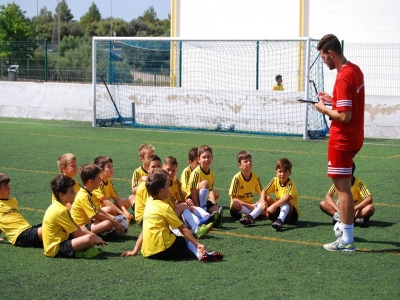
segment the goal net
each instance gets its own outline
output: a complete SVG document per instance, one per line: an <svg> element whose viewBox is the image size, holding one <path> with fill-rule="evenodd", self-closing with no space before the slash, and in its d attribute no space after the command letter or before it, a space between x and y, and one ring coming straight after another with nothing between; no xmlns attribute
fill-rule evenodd
<svg viewBox="0 0 400 300"><path fill-rule="evenodd" d="M93 101L94 109L93 126L127 126L180 129L208 130L277 135L300 135L306 138L318 138L326 135L328 128L325 117L317 111L312 104L299 103L298 99L316 99L317 92L323 90L323 68L316 46L317 41L310 39L280 40L182 40L175 38L97 38L93 38ZM283 91L272 89L277 83L275 78L278 74L282 76Z"/></svg>

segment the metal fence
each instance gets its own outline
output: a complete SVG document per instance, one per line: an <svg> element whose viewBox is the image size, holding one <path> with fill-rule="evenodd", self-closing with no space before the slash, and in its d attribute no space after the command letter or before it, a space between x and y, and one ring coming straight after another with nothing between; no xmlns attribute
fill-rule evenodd
<svg viewBox="0 0 400 300"><path fill-rule="evenodd" d="M79 61L80 67L73 67L74 63L70 63L69 66L65 66L65 61L61 68L59 61L66 60L57 53L57 46L45 43L29 42L16 42L12 43L0 42L0 80L9 80L7 71L9 66L15 64L19 64L18 81L60 82L87 83L91 83L92 79L92 59L90 58L86 61ZM348 60L360 66L364 74L365 79L366 95L372 95L392 96L400 95L400 44L364 43L348 43L344 42L344 54ZM153 74L150 72L138 72L131 69L132 81L131 85L137 85L170 86L170 79L168 75ZM336 77L336 72L328 70L325 65L324 70L324 89L329 92L332 91L334 82Z"/></svg>

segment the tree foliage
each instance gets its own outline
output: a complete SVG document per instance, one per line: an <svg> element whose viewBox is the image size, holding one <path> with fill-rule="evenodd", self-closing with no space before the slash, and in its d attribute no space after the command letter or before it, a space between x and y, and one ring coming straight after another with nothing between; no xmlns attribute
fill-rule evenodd
<svg viewBox="0 0 400 300"><path fill-rule="evenodd" d="M101 20L101 16L100 12L97 7L95 3L93 2L91 6L89 7L89 11L83 15L80 19L80 23L81 27L85 29L89 24L100 21Z"/></svg>

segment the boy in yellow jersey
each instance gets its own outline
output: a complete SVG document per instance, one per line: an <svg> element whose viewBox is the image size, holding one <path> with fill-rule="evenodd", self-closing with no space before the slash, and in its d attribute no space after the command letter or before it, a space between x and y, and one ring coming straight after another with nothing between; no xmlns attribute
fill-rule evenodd
<svg viewBox="0 0 400 300"><path fill-rule="evenodd" d="M100 175L101 179L100 186L98 189L93 190L93 194L100 202L100 207L104 209L109 208L106 211L115 216L118 215L123 215L129 222L133 219L133 215L128 212L128 210L130 203L128 199L123 200L118 196L110 179L113 177L114 172L113 161L110 157L106 156L100 156L94 159L94 164L96 165L102 170ZM115 203L110 200L113 199Z"/></svg>
<svg viewBox="0 0 400 300"><path fill-rule="evenodd" d="M10 243L15 246L26 247L43 247L42 238L42 229L41 224L32 227L27 220L18 212L18 201L14 198L10 198L10 179L6 174L0 173L0 234L3 232Z"/></svg>
<svg viewBox="0 0 400 300"><path fill-rule="evenodd" d="M130 203L133 211L135 211L135 202L136 192L140 182L144 181L147 175L148 174L146 170L145 163L148 157L152 156L155 152L155 148L153 145L149 144L143 144L138 149L139 153L139 157L142 164L142 165L135 170L134 170L132 178L132 193L129 198Z"/></svg>
<svg viewBox="0 0 400 300"><path fill-rule="evenodd" d="M57 161L58 169L60 170L61 174L68 176L73 179L75 183L74 186L75 193L77 194L80 188L80 183L76 180L74 178L78 173L77 160L75 155L71 153L65 153L60 156ZM66 208L70 211L71 207L72 204L68 203L67 202ZM56 197L52 194L52 202L56 201Z"/></svg>
<svg viewBox="0 0 400 300"><path fill-rule="evenodd" d="M355 163L353 161L352 171L351 192L354 200L355 220L355 224L361 226L367 226L367 223L375 211L375 207L372 203L373 201L372 196L370 192L364 182L359 178L354 176L354 174L356 167ZM338 204L333 198L336 193L335 185L332 185L325 197L324 201L320 202L320 209L327 214L332 217L332 222L335 223L340 220L340 214Z"/></svg>
<svg viewBox="0 0 400 300"><path fill-rule="evenodd" d="M156 169L149 174L146 181L146 187L151 197L148 202L144 211L143 228L143 238L142 255L147 258L165 260L173 260L186 258L188 253L188 248L201 262L217 262L223 260L223 255L219 252L207 252L206 247L198 242L187 227L183 224L169 204L163 201L168 198L170 182L169 176L165 170L161 169ZM170 227L179 229L183 236L177 236L171 233ZM121 256L128 256L137 255L133 251L124 251Z"/></svg>
<svg viewBox="0 0 400 300"><path fill-rule="evenodd" d="M265 201L261 197L260 200L255 203L252 202L256 192L260 197L262 188L258 175L252 172L252 157L249 151L242 151L237 154L236 158L241 171L236 174L232 179L229 191L229 195L231 199L230 210L231 216L237 219L240 219L240 223L247 226L255 226L255 220L265 209Z"/></svg>
<svg viewBox="0 0 400 300"><path fill-rule="evenodd" d="M182 172L180 181L181 183L182 188L186 193L190 195L190 190L188 186L190 175L195 168L199 165L198 158L198 151L197 153L198 148L190 148L188 156L188 160L189 166L186 167Z"/></svg>
<svg viewBox="0 0 400 300"><path fill-rule="evenodd" d="M219 197L219 193L215 191L213 187L215 179L215 174L210 168L213 160L212 149L209 145L203 145L198 148L198 156L199 166L196 167L190 175L188 186L190 189L190 199L186 202L188 206L194 205L200 207L205 210L212 214L214 211L218 211L218 219L213 226L218 227L222 227L223 208L216 205L216 201Z"/></svg>
<svg viewBox="0 0 400 300"><path fill-rule="evenodd" d="M91 258L97 256L98 250L94 245L105 245L106 243L99 237L95 234L87 230L83 231L73 220L65 205L74 203L75 194L74 187L75 181L68 176L59 174L52 180L50 184L53 193L57 200L51 204L46 211L43 220L42 234L43 236L44 254L49 257L70 258L82 258L80 257Z"/></svg>
<svg viewBox="0 0 400 300"><path fill-rule="evenodd" d="M142 224L143 216L144 209L149 197L149 195L145 186L146 178L147 180L147 175L145 176L143 176L141 181L136 191L135 211L134 215L136 223L140 225ZM156 155L152 155L148 157L147 158L145 162L145 168L146 174L147 174L151 171L157 168L161 168L161 159Z"/></svg>
<svg viewBox="0 0 400 300"><path fill-rule="evenodd" d="M292 172L292 163L286 158L280 158L276 164L276 175L264 188L261 195L262 199L266 199L266 209L268 214L268 218L273 221L272 227L279 231L282 227L282 223L291 224L295 224L300 216L300 212L298 206L298 195L296 185L289 177ZM271 192L275 194L276 201L270 197Z"/></svg>
<svg viewBox="0 0 400 300"><path fill-rule="evenodd" d="M81 188L76 196L71 209L71 215L75 223L80 226L86 228L90 231L97 234L106 233L110 233L110 238L114 230L118 233L123 233L124 229L120 222L116 221L113 216L102 210L99 206L99 201L92 194L93 190L99 188L101 180L100 174L101 172L100 168L93 164L85 164L81 166L80 172L80 176L84 186Z"/></svg>
<svg viewBox="0 0 400 300"><path fill-rule="evenodd" d="M178 217L183 219L187 225L193 232L195 236L199 239L204 237L212 228L214 224L218 218L218 213L216 210L213 215L207 212L201 208L193 205L188 207L185 202L186 196L186 192L181 189L180 183L176 177L178 165L176 158L169 156L165 158L163 167L162 168L168 173L170 181L169 192L169 202L174 210Z"/></svg>
<svg viewBox="0 0 400 300"><path fill-rule="evenodd" d="M280 75L276 75L275 80L276 80L276 84L277 85L273 86L273 91L284 91L284 88L282 84L282 76Z"/></svg>

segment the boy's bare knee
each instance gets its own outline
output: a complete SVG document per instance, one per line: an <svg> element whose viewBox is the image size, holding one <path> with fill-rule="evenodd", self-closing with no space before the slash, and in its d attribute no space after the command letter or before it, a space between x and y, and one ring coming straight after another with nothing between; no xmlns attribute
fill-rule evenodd
<svg viewBox="0 0 400 300"><path fill-rule="evenodd" d="M204 181L201 181L199 185L199 189L203 188L208 189L209 189L209 184L207 180L202 180Z"/></svg>

